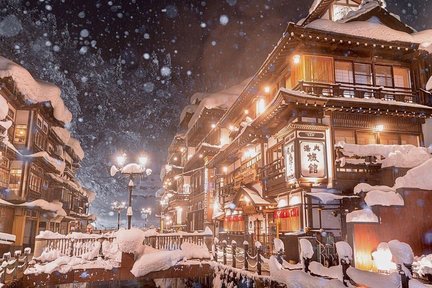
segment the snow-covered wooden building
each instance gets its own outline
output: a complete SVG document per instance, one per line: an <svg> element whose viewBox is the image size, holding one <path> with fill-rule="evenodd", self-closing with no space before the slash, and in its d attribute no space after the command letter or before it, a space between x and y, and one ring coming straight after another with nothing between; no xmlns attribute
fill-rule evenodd
<svg viewBox="0 0 432 288"><path fill-rule="evenodd" d="M30 247L34 245L35 237L40 231L49 230L65 234L72 230L78 230L85 227L92 217L88 214L88 204L94 197L94 193L82 187L76 179L76 171L84 155L78 140L72 137L70 133L64 126L71 121L72 115L63 102L60 89L54 85L33 78L27 70L6 58L0 57L0 192L0 231L17 235L15 245Z"/></svg>
<svg viewBox="0 0 432 288"><path fill-rule="evenodd" d="M426 86L432 70L430 53L432 30L417 32L387 10L384 1L376 0L350 1L315 0L308 16L297 23L290 23L273 50L225 113L208 130L200 145L212 148L212 156L198 165L212 177L204 177L203 183L212 200L206 208L213 210L214 228L217 235L228 240L258 240L270 247L274 236L284 240L288 259L298 258L297 238L310 235L318 241L331 243L333 238L346 239L350 241L359 257L368 251L361 250L360 241L366 241L359 225L398 225L398 221L380 223L379 207L388 206L392 209L402 209L404 197L418 197L419 201L431 193L405 193L406 189L424 189L428 187L394 186L397 179L431 159L430 151L424 148L431 136L432 97ZM432 220L424 214L426 207L421 205L410 213L417 216L420 227L432 227ZM431 243L422 245L411 243L417 255L431 248ZM358 183L365 183L376 188L369 191L359 190ZM205 154L193 149L191 160ZM379 230L368 229L372 238ZM420 228L417 236L427 232ZM186 141L184 149L191 149ZM430 203L429 197L421 203ZM389 191L394 194L382 194Z"/></svg>

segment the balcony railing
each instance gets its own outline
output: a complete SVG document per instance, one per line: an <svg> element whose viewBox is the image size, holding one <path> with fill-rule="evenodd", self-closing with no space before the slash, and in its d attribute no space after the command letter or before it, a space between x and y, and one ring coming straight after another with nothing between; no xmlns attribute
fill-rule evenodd
<svg viewBox="0 0 432 288"><path fill-rule="evenodd" d="M259 169L259 174L264 187L265 191L270 191L275 189L279 187L285 183L285 172L284 159L280 158L276 160Z"/></svg>
<svg viewBox="0 0 432 288"><path fill-rule="evenodd" d="M395 88L379 87L368 85L359 85L340 83L328 83L312 82L300 81L298 85L293 90L299 90L307 93L313 95L329 97L352 98L360 98L365 99L372 98L390 101L397 101L399 102L425 104L425 100L417 94L409 88Z"/></svg>

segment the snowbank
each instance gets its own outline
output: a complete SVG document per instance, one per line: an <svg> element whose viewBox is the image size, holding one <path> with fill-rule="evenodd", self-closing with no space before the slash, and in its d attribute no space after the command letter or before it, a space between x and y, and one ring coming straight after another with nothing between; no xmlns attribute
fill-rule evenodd
<svg viewBox="0 0 432 288"><path fill-rule="evenodd" d="M340 200L346 198L357 198L357 196L346 196L338 194L334 194L330 192L310 192L305 194L318 198L323 204L327 204L328 203L336 200Z"/></svg>
<svg viewBox="0 0 432 288"><path fill-rule="evenodd" d="M432 254L428 254L430 255L424 255L415 259L415 260L413 263L413 271L420 275L420 276L424 276L428 274L432 274Z"/></svg>
<svg viewBox="0 0 432 288"><path fill-rule="evenodd" d="M407 264L411 265L412 264L414 260L414 256L412 248L407 243L401 242L398 240L390 240L392 241L388 242L388 246L390 250L393 257L393 261L397 264Z"/></svg>
<svg viewBox="0 0 432 288"><path fill-rule="evenodd" d="M377 246L377 250L372 253L372 257L376 268L381 271L385 271L394 272L396 271L396 265L392 260L392 254L389 248L389 247L388 243L384 242L382 242Z"/></svg>
<svg viewBox="0 0 432 288"><path fill-rule="evenodd" d="M330 280L312 276L302 271L294 271L284 270L281 265L274 256L270 256L269 262L270 278L275 281L285 284L287 288L340 288L345 287L342 282L336 279Z"/></svg>
<svg viewBox="0 0 432 288"><path fill-rule="evenodd" d="M24 97L24 100L28 101L31 103L37 103L50 102L53 109L54 117L61 122L68 123L72 120L72 114L66 107L60 96L61 92L58 87L49 83L39 80L35 80L27 70L21 66L5 58L0 56L0 78L4 78L11 77L14 81L18 90L19 90Z"/></svg>
<svg viewBox="0 0 432 288"><path fill-rule="evenodd" d="M134 256L140 255L144 252L144 248L143 241L146 236L146 232L143 231L137 228L132 228L127 230L125 229L121 229L115 233L116 238L117 236L117 241L120 251L127 253L132 253L136 255Z"/></svg>
<svg viewBox="0 0 432 288"><path fill-rule="evenodd" d="M349 223L379 223L379 219L378 218L371 209L370 209L364 208L366 209L352 211L346 215L346 222Z"/></svg>
<svg viewBox="0 0 432 288"><path fill-rule="evenodd" d="M313 274L334 279L339 279L337 280L343 281L343 277L342 266L340 265L336 266L328 267L323 266L320 262L312 261L309 265L309 269Z"/></svg>
<svg viewBox="0 0 432 288"><path fill-rule="evenodd" d="M208 249L205 245L197 245L192 243L184 242L181 246L181 250L183 254L186 259L210 259L211 255Z"/></svg>

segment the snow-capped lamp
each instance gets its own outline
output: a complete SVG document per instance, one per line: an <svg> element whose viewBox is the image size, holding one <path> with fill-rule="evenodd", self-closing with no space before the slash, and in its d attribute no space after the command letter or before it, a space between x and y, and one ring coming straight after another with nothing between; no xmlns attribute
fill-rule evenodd
<svg viewBox="0 0 432 288"><path fill-rule="evenodd" d="M128 229L132 228L131 227L131 221L133 213L132 204L132 191L135 186L134 181L134 177L146 177L152 174L152 169L147 169L146 166L148 159L144 156L140 156L138 159L138 163L129 163L125 165L128 156L124 153L117 156L116 161L118 166L112 164L110 171L110 175L113 177L119 172L124 175L128 176L129 180L128 185L128 192L129 192L127 212L128 222Z"/></svg>

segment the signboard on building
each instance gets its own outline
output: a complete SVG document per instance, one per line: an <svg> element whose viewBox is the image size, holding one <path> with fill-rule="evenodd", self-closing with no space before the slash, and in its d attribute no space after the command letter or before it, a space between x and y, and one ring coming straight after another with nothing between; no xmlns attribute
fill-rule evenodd
<svg viewBox="0 0 432 288"><path fill-rule="evenodd" d="M295 149L294 142L290 142L284 146L284 157L286 172L286 180L289 181L295 178Z"/></svg>
<svg viewBox="0 0 432 288"><path fill-rule="evenodd" d="M300 145L301 175L302 177L311 178L322 178L326 177L326 168L325 149L324 142L318 141L300 141Z"/></svg>

